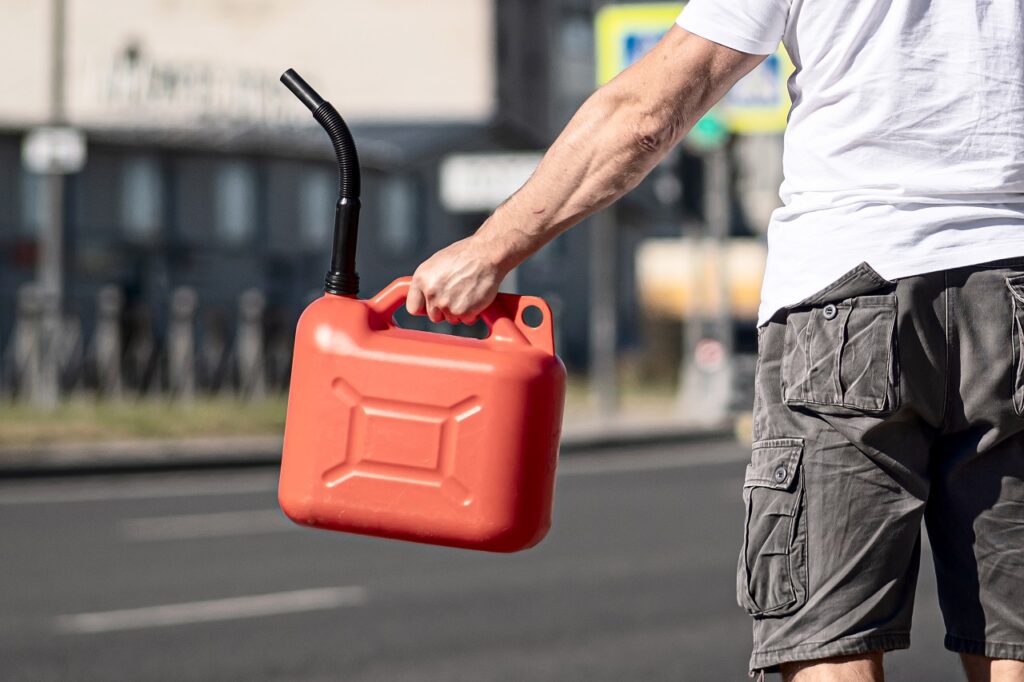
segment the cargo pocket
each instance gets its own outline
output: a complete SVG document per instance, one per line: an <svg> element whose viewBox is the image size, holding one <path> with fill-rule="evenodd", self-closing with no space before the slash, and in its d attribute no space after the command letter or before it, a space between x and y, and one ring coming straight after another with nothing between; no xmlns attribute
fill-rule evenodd
<svg viewBox="0 0 1024 682"><path fill-rule="evenodd" d="M1011 331L1013 386L1013 403L1016 414L1024 417L1024 275L1016 275L1005 278L1006 284L1011 294L1012 308Z"/></svg>
<svg viewBox="0 0 1024 682"><path fill-rule="evenodd" d="M778 438L754 442L751 464L747 467L743 491L746 512L744 534L737 575L737 596L739 605L755 616L783 616L798 610L806 602L807 576L806 522L804 511L804 487L801 462L804 440L795 438Z"/></svg>
<svg viewBox="0 0 1024 682"><path fill-rule="evenodd" d="M894 410L899 402L897 356L895 344L897 302L895 294L865 295L813 307L795 309L787 315L781 371L783 401L790 406L803 406L823 413L846 414L862 413L884 415Z"/></svg>

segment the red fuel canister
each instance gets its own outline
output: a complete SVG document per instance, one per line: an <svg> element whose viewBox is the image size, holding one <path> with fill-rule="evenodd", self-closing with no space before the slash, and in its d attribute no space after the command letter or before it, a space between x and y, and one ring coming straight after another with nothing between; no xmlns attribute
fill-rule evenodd
<svg viewBox="0 0 1024 682"><path fill-rule="evenodd" d="M490 332L484 340L400 328L392 318L408 294L410 278L399 278L372 299L358 299L354 259L358 198L358 163L353 142L338 113L291 70L281 79L311 110L330 135L338 155L342 181L335 228L335 248L323 295L301 315L296 334L279 488L280 506L293 521L312 527L474 549L509 552L534 546L549 529L565 387L565 369L554 352L550 307L540 298L501 293L481 315ZM540 309L541 323L529 325L523 315L530 308Z"/></svg>
<svg viewBox="0 0 1024 682"><path fill-rule="evenodd" d="M492 333L482 340L397 328L391 316L404 301L410 280L400 278L370 301L325 295L304 311L297 330L279 493L281 506L293 521L317 527L493 551L515 551L539 543L549 527L566 373L553 351L549 309L541 299L503 294L482 314ZM521 316L530 305L540 308L545 318L539 327L530 328Z"/></svg>

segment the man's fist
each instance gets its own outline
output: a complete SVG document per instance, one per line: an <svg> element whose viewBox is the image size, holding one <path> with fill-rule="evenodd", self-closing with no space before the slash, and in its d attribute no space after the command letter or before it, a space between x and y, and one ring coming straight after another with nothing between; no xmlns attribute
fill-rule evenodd
<svg viewBox="0 0 1024 682"><path fill-rule="evenodd" d="M502 280L507 273L498 263L497 254L477 237L472 236L454 243L439 251L419 266L414 273L406 304L407 310L413 314L426 314L432 322L447 321L451 323L473 324L480 314L494 299Z"/></svg>

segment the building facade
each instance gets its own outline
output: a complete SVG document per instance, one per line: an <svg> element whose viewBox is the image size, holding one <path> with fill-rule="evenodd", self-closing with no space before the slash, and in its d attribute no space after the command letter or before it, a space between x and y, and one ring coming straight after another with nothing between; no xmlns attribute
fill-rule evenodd
<svg viewBox="0 0 1024 682"><path fill-rule="evenodd" d="M88 158L82 171L68 176L62 211L65 236L63 306L80 323L81 353L86 353L100 289L112 285L123 293L126 343L147 324L157 350L167 332L171 295L182 286L197 292L196 334L230 336L242 292L255 288L265 294L267 335L285 349L299 312L320 290L329 252L336 181L331 148L321 130L277 80L283 69L294 67L337 107L353 128L363 168L363 203L358 262L365 295L406 273L435 250L474 231L487 213L453 211L441 201L439 167L450 153L543 149L594 87L593 15L601 3L588 0L288 0L0 0L0 12L13 20L0 23L0 58L13 67L0 72L0 347L10 357L16 325L17 291L36 276L42 232L54 210L45 199L46 178L26 170L20 155L25 134L39 125L62 124L84 131ZM676 235L700 206L699 163L681 151L616 209L620 226L617 249L621 343L632 344L639 324L632 267L636 245L647 236ZM516 289L548 298L557 312L559 349L571 369L585 366L587 351L588 232L584 226L560 237L516 271Z"/></svg>

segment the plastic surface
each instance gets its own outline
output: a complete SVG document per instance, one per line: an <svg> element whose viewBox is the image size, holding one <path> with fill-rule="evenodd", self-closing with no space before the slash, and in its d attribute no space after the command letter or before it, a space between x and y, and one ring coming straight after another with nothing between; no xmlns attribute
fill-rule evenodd
<svg viewBox="0 0 1024 682"><path fill-rule="evenodd" d="M302 315L297 328L278 500L288 517L301 524L326 529L505 553L527 548L542 540L550 525L555 473L565 390L565 368L554 353L550 308L541 298L501 294L482 315L491 333L483 340L398 328L392 315L404 303L410 280L402 277L369 301L327 294L310 305ZM544 318L535 329L523 321L523 311L532 305L540 309Z"/></svg>

